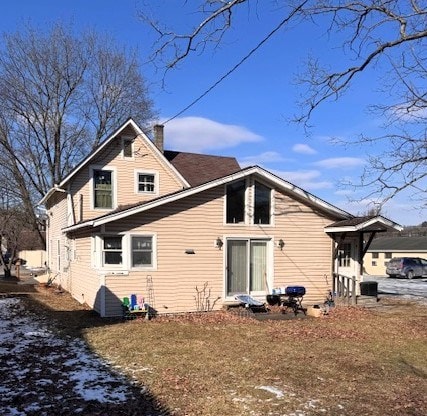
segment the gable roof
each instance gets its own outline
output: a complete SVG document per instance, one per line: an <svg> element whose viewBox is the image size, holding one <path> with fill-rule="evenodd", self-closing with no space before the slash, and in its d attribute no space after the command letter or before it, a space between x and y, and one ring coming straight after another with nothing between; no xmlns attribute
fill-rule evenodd
<svg viewBox="0 0 427 416"><path fill-rule="evenodd" d="M415 237L384 237L378 238L373 240L370 247L368 251L370 252L375 251L388 252L386 251L403 252L419 252L427 252L427 236L419 236Z"/></svg>
<svg viewBox="0 0 427 416"><path fill-rule="evenodd" d="M187 181L192 186L196 186L231 174L240 171L240 167L237 161L234 157L217 156L184 152L171 151L165 150L164 155L166 158Z"/></svg>
<svg viewBox="0 0 427 416"><path fill-rule="evenodd" d="M123 207L102 216L67 227L62 230L66 232L72 231L87 227L95 227L121 219L175 201L188 197L212 188L254 175L284 191L290 193L294 198L304 202L319 211L329 215L333 218L340 219L348 219L353 218L353 215L332 205L275 175L258 166L253 166L203 184L182 190L145 202Z"/></svg>
<svg viewBox="0 0 427 416"><path fill-rule="evenodd" d="M64 191L63 186L85 166L89 163L124 130L130 126L135 132L136 136L141 136L146 139L147 144L156 156L164 161L174 172L181 181L184 186L189 187L190 185L176 168L167 160L163 154L147 136L131 117L112 133L95 149L72 170L59 184L55 184L39 202L40 205L44 204L50 197L54 193L58 191Z"/></svg>
<svg viewBox="0 0 427 416"><path fill-rule="evenodd" d="M340 232L363 231L375 231L398 230L404 229L398 224L380 215L374 216L367 216L355 217L340 221L337 222L325 227L325 232L330 233Z"/></svg>

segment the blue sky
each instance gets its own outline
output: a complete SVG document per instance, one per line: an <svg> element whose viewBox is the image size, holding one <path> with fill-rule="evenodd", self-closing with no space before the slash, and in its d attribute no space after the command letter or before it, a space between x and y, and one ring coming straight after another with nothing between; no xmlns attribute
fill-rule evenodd
<svg viewBox="0 0 427 416"><path fill-rule="evenodd" d="M346 58L337 41L333 44L320 27L294 27L280 32L254 54L235 72L189 110L165 125L165 147L169 149L236 156L242 167L257 164L329 202L354 214L366 212L368 200L364 199L367 190L355 191L338 185L343 180L356 180L361 174L368 155L376 154L382 150L374 147L346 147L331 143L332 138L345 140L356 137L360 134L373 135L380 133L381 121L368 113L367 106L385 99L377 90L378 74L369 70L361 76L341 100L324 104L315 112L311 122L313 126L308 133L303 128L288 121L297 112L296 103L303 90L295 81L296 74L301 73L308 55L318 56L332 66L341 64ZM243 7L237 17L238 26L231 30L221 47L191 56L176 70L168 72L162 89L162 73L157 72L147 62L155 35L138 17L138 10L150 8L156 18L183 31L199 17L189 11L194 1L174 0L139 1L133 0L36 0L20 0L2 3L2 19L0 25L2 32L16 31L26 21L42 26L60 20L74 23L75 29L93 28L101 32L108 32L121 44L138 48L143 72L147 80L152 98L162 120L166 120L176 115L214 83L252 49L281 19L280 9L273 9L272 2L258 2L258 9ZM427 219L427 212L423 212L405 193L384 205L384 215L404 225L416 225Z"/></svg>

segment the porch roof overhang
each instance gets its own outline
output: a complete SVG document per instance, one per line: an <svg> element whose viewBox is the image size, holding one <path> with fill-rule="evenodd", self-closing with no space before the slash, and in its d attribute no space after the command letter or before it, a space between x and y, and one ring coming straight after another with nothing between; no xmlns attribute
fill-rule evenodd
<svg viewBox="0 0 427 416"><path fill-rule="evenodd" d="M361 264L363 264L363 258L370 246L375 236L379 232L396 231L400 231L404 228L402 226L382 216L376 215L378 216L372 216L356 217L349 219L336 222L324 228L324 230L337 244L334 255L336 259L340 247L347 237L359 239L360 244L356 260ZM369 236L365 241L365 234L369 234Z"/></svg>
<svg viewBox="0 0 427 416"><path fill-rule="evenodd" d="M402 226L382 216L372 216L356 217L336 222L324 228L325 232L330 235L333 235L346 233L347 235L352 234L358 234L368 232L373 232L400 231L404 228Z"/></svg>

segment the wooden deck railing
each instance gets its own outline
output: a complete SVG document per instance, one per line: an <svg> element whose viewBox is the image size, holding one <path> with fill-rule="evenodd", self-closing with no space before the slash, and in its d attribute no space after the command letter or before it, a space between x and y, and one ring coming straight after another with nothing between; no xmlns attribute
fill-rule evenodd
<svg viewBox="0 0 427 416"><path fill-rule="evenodd" d="M334 273L333 275L332 288L332 292L333 296L337 301L349 304L355 305L357 301L356 294L356 278L338 274Z"/></svg>

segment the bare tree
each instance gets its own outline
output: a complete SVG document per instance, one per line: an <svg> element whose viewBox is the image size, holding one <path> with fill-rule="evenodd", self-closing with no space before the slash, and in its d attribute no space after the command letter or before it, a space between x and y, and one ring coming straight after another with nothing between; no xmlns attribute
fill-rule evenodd
<svg viewBox="0 0 427 416"><path fill-rule="evenodd" d="M425 202L426 185L424 180L427 173L427 90L426 86L427 72L427 4L425 0L278 0L261 3L255 0L199 0L194 8L201 16L197 23L185 33L178 33L172 29L164 27L149 15L148 10L141 10L141 17L157 32L158 40L154 47L152 60L168 70L177 66L192 53L202 53L211 46L216 47L230 28L236 28L235 14L243 7L255 9L271 7L281 16L278 23L249 53L255 53L272 35L277 36L285 25L290 32L293 26L315 24L327 34L329 39L339 39L341 49L336 49L342 58L340 68L331 68L318 57L309 58L305 73L296 75L303 89L302 100L297 104L300 111L295 116L293 120L308 126L314 111L325 102L340 99L361 73L368 70L377 71L379 86L388 94L387 105L372 105L369 109L385 118L384 133L381 137L368 137L362 133L354 142L358 145L380 141L385 147L384 153L370 159L360 184L368 189L369 196L381 197L384 202L406 188L413 188ZM226 75L238 69L240 63L247 59L248 53Z"/></svg>
<svg viewBox="0 0 427 416"><path fill-rule="evenodd" d="M131 116L143 126L153 117L153 108L135 54L116 45L111 38L87 32L79 36L73 35L72 28L61 24L56 24L46 30L36 29L30 26L17 33L4 35L4 46L0 52L0 155L3 175L8 179L0 185L0 193L12 192L27 212L32 227L37 228L37 218L34 212L34 205L53 185L60 182L81 159L118 125Z"/></svg>

